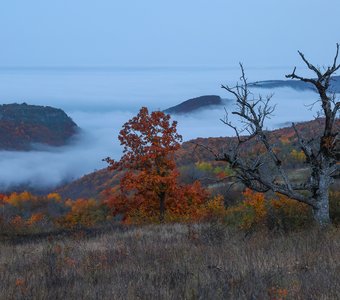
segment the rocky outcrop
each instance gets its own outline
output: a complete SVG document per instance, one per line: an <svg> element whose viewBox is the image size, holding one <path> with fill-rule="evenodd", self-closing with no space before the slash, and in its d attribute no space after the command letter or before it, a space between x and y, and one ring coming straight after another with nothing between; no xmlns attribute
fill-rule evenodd
<svg viewBox="0 0 340 300"><path fill-rule="evenodd" d="M31 150L33 144L43 144L53 146L61 146L67 144L70 138L78 131L78 127L73 121L63 110L47 106L28 105L25 103L21 104L8 104L0 105L0 150Z"/></svg>

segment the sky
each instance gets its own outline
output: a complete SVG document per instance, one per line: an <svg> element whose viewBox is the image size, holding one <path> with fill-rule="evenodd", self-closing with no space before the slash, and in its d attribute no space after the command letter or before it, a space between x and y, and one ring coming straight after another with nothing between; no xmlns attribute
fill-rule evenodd
<svg viewBox="0 0 340 300"><path fill-rule="evenodd" d="M335 43L340 41L340 0L286 0L282 1L264 0L245 0L241 1L217 0L126 0L122 1L114 0L9 0L0 2L0 67L99 67L120 66L124 67L191 66L209 66L234 67L240 60L249 67L277 67L302 64L295 52L301 50L308 53L312 61L321 64L334 54Z"/></svg>

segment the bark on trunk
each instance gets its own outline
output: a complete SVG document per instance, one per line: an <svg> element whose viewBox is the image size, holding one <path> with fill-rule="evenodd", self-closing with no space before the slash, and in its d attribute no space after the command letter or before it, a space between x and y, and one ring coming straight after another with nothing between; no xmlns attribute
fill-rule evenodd
<svg viewBox="0 0 340 300"><path fill-rule="evenodd" d="M320 189L318 190L318 194L316 198L316 206L317 207L313 208L314 219L317 223L319 226L323 227L328 225L331 224L330 216L329 211L329 194L328 196L329 189L329 185L327 184L327 180L320 180Z"/></svg>
<svg viewBox="0 0 340 300"><path fill-rule="evenodd" d="M160 203L159 212L160 213L159 216L160 223L164 223L165 209L166 211L165 202L165 192L161 192L159 195L159 199Z"/></svg>
<svg viewBox="0 0 340 300"><path fill-rule="evenodd" d="M319 225L322 227L329 225L331 222L329 212L329 208L328 201L326 204L326 202L321 204L320 205L318 208L314 208L313 211L314 215L314 219L317 223Z"/></svg>

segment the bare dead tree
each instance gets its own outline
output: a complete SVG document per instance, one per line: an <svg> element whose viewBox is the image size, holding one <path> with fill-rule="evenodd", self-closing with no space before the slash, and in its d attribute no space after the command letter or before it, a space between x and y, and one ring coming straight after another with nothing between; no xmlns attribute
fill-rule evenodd
<svg viewBox="0 0 340 300"><path fill-rule="evenodd" d="M260 96L257 98L249 91L249 87L242 64L240 64L241 70L241 82L234 87L222 85L222 87L236 98L236 110L232 111L232 114L239 116L243 124L242 128L234 126L229 120L227 114L223 122L235 131L237 143L232 148L222 154L216 156L216 160L228 162L235 172L237 178L247 187L258 192L275 192L304 203L312 207L315 220L319 225L324 226L330 223L329 208L329 188L334 181L334 177L340 173L339 156L337 145L339 141L339 128L336 127L339 117L340 102L336 100L336 95L329 92L330 83L334 74L340 67L337 61L339 50L339 43L332 65L322 70L309 62L302 53L298 52L307 67L316 74L316 78L305 78L296 74L296 69L285 77L295 79L312 84L320 96L320 100L324 120L321 137L316 137L308 141L302 136L297 127L293 124L299 145L306 157L306 163L310 172L306 181L297 184L292 182L287 173L279 156L276 152L264 128L264 121L271 116L275 109L270 103L272 95L265 97ZM242 147L252 139L264 146L265 152L256 158L249 159L240 155Z"/></svg>

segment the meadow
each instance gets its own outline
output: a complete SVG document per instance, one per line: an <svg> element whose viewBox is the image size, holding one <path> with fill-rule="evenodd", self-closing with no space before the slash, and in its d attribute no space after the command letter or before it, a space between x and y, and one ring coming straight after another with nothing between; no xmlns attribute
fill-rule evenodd
<svg viewBox="0 0 340 300"><path fill-rule="evenodd" d="M0 299L339 299L340 283L340 228L332 227L322 231L316 228L304 229L284 234L279 232L259 230L246 233L215 222L197 225L174 224L134 226L117 226L100 230L84 231L80 230L66 231L58 235L23 237L0 242Z"/></svg>

